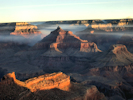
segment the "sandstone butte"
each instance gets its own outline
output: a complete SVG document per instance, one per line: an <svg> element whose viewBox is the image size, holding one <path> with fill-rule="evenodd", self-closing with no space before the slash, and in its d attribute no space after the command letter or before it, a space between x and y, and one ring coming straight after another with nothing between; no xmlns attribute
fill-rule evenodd
<svg viewBox="0 0 133 100"><path fill-rule="evenodd" d="M38 90L48 90L52 89L57 88L61 90L67 91L69 90L70 80L70 76L68 76L65 74L61 72L49 74L45 74L37 77L31 78L25 81L24 82L16 79L15 72L11 72L13 73L8 73L8 74L4 76L4 80L1 80L0 85L9 84L13 81L13 82L22 87L28 88L31 92L36 92Z"/></svg>
<svg viewBox="0 0 133 100"><path fill-rule="evenodd" d="M24 35L37 34L41 34L41 32L37 30L39 28L37 26L29 24L26 22L20 22L16 23L14 32L11 32L10 35Z"/></svg>
<svg viewBox="0 0 133 100"><path fill-rule="evenodd" d="M57 51L62 52L61 50L64 49L73 48L78 50L79 48L80 52L102 52L102 51L98 49L97 45L93 42L89 42L86 40L79 39L81 38L73 34L74 33L70 31L66 31L62 29L58 26L56 30L52 31L48 36L44 37L41 41L34 45L34 48L39 49L43 49L45 46L45 48L49 47L49 49L53 49Z"/></svg>

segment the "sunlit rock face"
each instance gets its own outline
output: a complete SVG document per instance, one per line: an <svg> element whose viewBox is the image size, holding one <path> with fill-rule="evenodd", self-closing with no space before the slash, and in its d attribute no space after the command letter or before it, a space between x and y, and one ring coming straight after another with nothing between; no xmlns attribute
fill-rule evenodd
<svg viewBox="0 0 133 100"><path fill-rule="evenodd" d="M97 45L93 42L88 42L87 40L83 40L79 38L79 37L75 35L70 31L65 31L59 27L57 29L52 32L38 43L32 47L36 49L41 49L46 48L51 49L55 48L54 49L63 53L67 53L67 50L64 50L67 49L75 49L76 51L79 50L82 52L100 52L100 51L97 47ZM74 52L74 51L70 51L72 52ZM95 50L90 50L93 49ZM69 51L71 50L68 50Z"/></svg>
<svg viewBox="0 0 133 100"><path fill-rule="evenodd" d="M10 35L8 34L13 35L22 35L37 34L42 34L40 33L42 32L38 31L38 27L34 25L29 24L26 22L17 22L15 23L0 23L0 34L3 35Z"/></svg>
<svg viewBox="0 0 133 100"><path fill-rule="evenodd" d="M13 72L14 73L10 73L6 75L3 77L5 79L0 81L7 83L5 82L10 80L14 79L13 80L16 84L27 88L30 89L31 92L34 92L38 90L47 90L55 88L59 88L59 89L63 90L63 89L67 91L68 88L64 88L70 85L70 77L61 72L56 73L48 74L43 75L29 79L23 82L16 79L15 73Z"/></svg>
<svg viewBox="0 0 133 100"><path fill-rule="evenodd" d="M1 34L0 39L0 41L4 42L3 41L7 42L12 41L10 42L15 42L23 44L23 43L26 44L30 45L30 46L35 44L36 43L44 37L44 35L39 31L37 26L29 24L26 22L18 22L14 23L0 23L0 36Z"/></svg>
<svg viewBox="0 0 133 100"><path fill-rule="evenodd" d="M19 22L21 23L16 23L16 24L14 32L11 32L10 35L25 35L38 34L42 34L40 33L42 32L38 31L38 27L34 25L31 25L25 22Z"/></svg>
<svg viewBox="0 0 133 100"><path fill-rule="evenodd" d="M32 99L32 100L36 98L36 99L40 99L49 100L47 99L54 100L72 100L76 98L76 99L81 100L106 100L104 94L100 93L96 87L95 86L91 86L87 87L82 85L83 84L71 83L70 80L70 76L67 75L61 72L56 73L48 74L43 75L29 79L23 82L16 79L14 71L13 73L9 73L2 78L0 84L0 90L1 96L0 94L0 99L6 99L21 100Z"/></svg>

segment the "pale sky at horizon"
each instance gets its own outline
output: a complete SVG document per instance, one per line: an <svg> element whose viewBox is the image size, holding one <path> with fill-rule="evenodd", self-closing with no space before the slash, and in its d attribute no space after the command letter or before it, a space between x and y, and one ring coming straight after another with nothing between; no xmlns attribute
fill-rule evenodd
<svg viewBox="0 0 133 100"><path fill-rule="evenodd" d="M133 0L0 0L0 23L7 22L21 22L25 21L29 22L32 21L44 21L63 20L82 20L87 19L85 20L94 19L114 19L129 18L133 18L133 8L132 3L133 5Z"/></svg>

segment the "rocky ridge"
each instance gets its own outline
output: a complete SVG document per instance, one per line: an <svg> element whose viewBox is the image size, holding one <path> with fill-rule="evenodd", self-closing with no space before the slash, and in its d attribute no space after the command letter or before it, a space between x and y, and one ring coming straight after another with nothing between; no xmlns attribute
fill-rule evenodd
<svg viewBox="0 0 133 100"><path fill-rule="evenodd" d="M15 74L14 72L8 74L3 77L0 83L0 89L1 87L0 94L0 99L8 99L15 100L36 99L44 99L49 100L47 99L54 100L71 100L75 99L82 100L106 100L105 96L101 93L99 92L95 86L91 86L87 87L83 86L82 84L70 83L70 77L66 75L61 72L57 73L48 74L33 78L29 79L24 82L20 81L15 78ZM60 89L55 89L55 88L59 88ZM42 83L46 82L45 83L45 84ZM45 86L48 85L47 87ZM37 89L36 91L34 90ZM44 85L41 85L42 84Z"/></svg>
<svg viewBox="0 0 133 100"><path fill-rule="evenodd" d="M65 21L48 21L45 23L50 24L89 24L98 23L96 24L102 23L106 23L117 24L122 25L123 23L132 24L133 24L133 19L115 19L113 20L79 20Z"/></svg>
<svg viewBox="0 0 133 100"><path fill-rule="evenodd" d="M100 66L98 67L102 66L100 67L107 66L117 66L122 65L120 66L124 65L122 66L127 65L128 65L132 63L133 63L133 54L128 51L125 45L120 44L116 44L111 46L110 47L110 48L107 52L101 53L98 57L94 58L96 60L96 64L95 62L94 66Z"/></svg>

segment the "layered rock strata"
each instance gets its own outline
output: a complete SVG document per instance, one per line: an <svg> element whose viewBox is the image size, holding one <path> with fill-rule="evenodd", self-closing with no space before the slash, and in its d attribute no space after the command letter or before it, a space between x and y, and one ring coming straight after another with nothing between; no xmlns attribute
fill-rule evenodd
<svg viewBox="0 0 133 100"><path fill-rule="evenodd" d="M9 100L7 99L16 100L25 100L29 99L32 100L36 99L53 100L72 100L76 99L81 100L106 100L104 94L100 93L96 87L94 86L92 86L86 87L81 84L74 83L70 83L70 77L66 75L61 72L49 74L41 75L43 76L36 77L29 79L24 82L17 80L15 76L15 74L14 72L8 74L3 77L0 83L0 99L4 99Z"/></svg>
<svg viewBox="0 0 133 100"><path fill-rule="evenodd" d="M15 32L11 32L10 35L24 35L37 34L42 34L40 33L42 32L38 31L38 27L34 25L31 25L25 22L20 22L22 23L16 23L16 25L14 31Z"/></svg>
<svg viewBox="0 0 133 100"><path fill-rule="evenodd" d="M38 90L46 90L56 88L58 88L62 90L66 87L70 85L70 77L66 75L61 72L49 74L38 76L40 77L35 77L27 80L23 82L16 79L15 73L13 72L14 73L10 73L3 77L3 80L1 80L2 82L0 83L1 85L5 83L10 83L11 80L13 79L13 80L16 84L27 88L30 89L31 92L34 92ZM9 79L10 80L5 80L5 79Z"/></svg>
<svg viewBox="0 0 133 100"><path fill-rule="evenodd" d="M61 53L67 53L68 55L69 51L72 52L78 51L83 52L100 52L102 51L98 49L97 45L93 42L88 42L87 40L83 40L79 38L79 37L75 35L70 31L65 31L59 27L57 29L52 32L47 36L40 41L40 42L33 46L34 49L40 49L47 48L49 50L55 50ZM72 50L67 50L67 49L71 49Z"/></svg>

